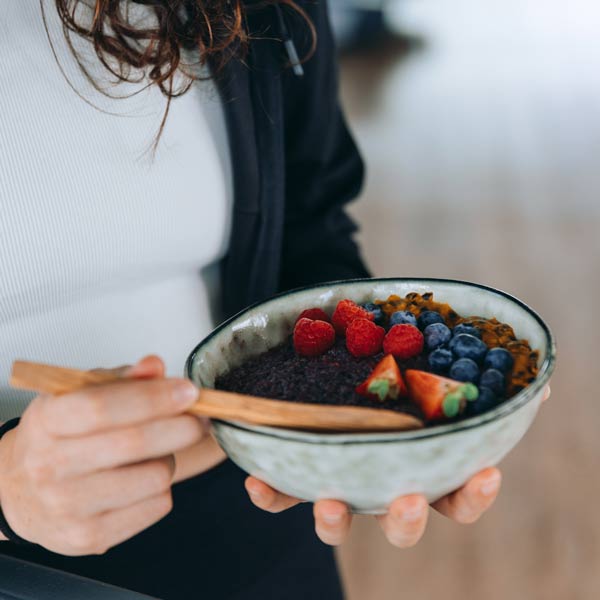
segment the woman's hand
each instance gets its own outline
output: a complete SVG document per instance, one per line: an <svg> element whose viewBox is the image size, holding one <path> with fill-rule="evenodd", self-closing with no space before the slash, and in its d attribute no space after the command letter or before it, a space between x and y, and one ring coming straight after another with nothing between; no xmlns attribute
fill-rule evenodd
<svg viewBox="0 0 600 600"><path fill-rule="evenodd" d="M132 368L124 368L124 374L129 380L92 387L59 396L42 395L35 398L25 412L18 427L6 434L0 441L0 503L8 523L17 534L54 552L70 556L99 554L145 529L165 516L172 508L171 486L174 469L173 453L199 442L204 432L202 421L183 412L197 399L197 388L185 379L165 379L163 362L156 357L147 357Z"/></svg>
<svg viewBox="0 0 600 600"><path fill-rule="evenodd" d="M501 477L498 469L490 468L481 472L471 479L463 488L431 505L439 512L460 523L473 523L490 507L498 493ZM407 548L416 544L424 533L428 516L428 506L425 497L420 495L412 495L398 498L390 505L387 513L376 517L382 530L391 544L400 548ZM344 503L333 500L322 500L314 504L315 531L325 544L336 545L343 543L350 531L352 515ZM256 506L270 512L279 512L297 504L299 500L277 492L259 480L249 477L246 482L246 487L251 499Z"/></svg>
<svg viewBox="0 0 600 600"><path fill-rule="evenodd" d="M500 489L501 479L500 471L495 468L488 468L475 475L465 486L432 504L432 507L442 514L459 523L474 523L492 505ZM395 499L390 506L387 513L376 518L385 535L391 544L400 548L407 548L415 545L421 538L425 530L428 516L428 506L425 497L420 495L411 495ZM350 531L352 515L344 503L334 500L322 500L314 504L315 531L325 544L336 545L343 543ZM246 479L246 489L252 501L257 507L270 512L280 512L298 504L300 500L278 492L256 478L250 477ZM547 386L543 400L548 400L551 390Z"/></svg>

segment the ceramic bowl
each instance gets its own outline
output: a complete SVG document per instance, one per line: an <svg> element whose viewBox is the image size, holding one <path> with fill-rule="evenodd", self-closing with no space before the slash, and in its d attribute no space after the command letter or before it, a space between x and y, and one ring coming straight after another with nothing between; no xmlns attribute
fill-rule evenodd
<svg viewBox="0 0 600 600"><path fill-rule="evenodd" d="M215 436L226 453L238 466L282 492L309 501L332 498L346 502L354 512L376 514L384 512L395 497L420 492L431 502L458 488L481 469L495 465L515 446L530 426L538 410L555 362L555 344L549 328L533 310L517 299L501 291L473 283L448 280L395 278L391 279L368 279L332 282L287 292L248 308L219 326L193 350L186 363L184 374L199 386L212 387L217 376L284 341L290 334L298 314L307 307L320 307L331 313L339 300L349 298L359 303L386 298L392 294L403 296L410 292L433 292L436 301L449 303L460 315L493 317L512 326L517 337L528 339L532 347L540 352L538 376L530 385L491 411L455 423L438 425L420 430L390 433L316 433L214 420L213 427Z"/></svg>

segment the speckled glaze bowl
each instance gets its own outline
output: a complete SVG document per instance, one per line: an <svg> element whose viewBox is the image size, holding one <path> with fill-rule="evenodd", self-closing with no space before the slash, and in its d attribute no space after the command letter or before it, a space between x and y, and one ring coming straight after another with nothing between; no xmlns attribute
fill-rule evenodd
<svg viewBox="0 0 600 600"><path fill-rule="evenodd" d="M237 422L213 421L213 427L217 440L230 458L244 470L283 492L310 501L332 498L345 501L354 512L376 514L384 512L393 499L401 495L422 492L431 502L458 488L481 469L495 465L517 444L531 424L541 403L544 387L551 375L555 361L555 344L550 330L538 315L525 304L503 292L477 284L448 280L396 278L392 279L369 279L334 282L288 292L246 309L217 328L193 350L186 363L184 374L199 386L212 387L217 376L284 341L290 334L298 314L307 307L320 307L331 313L339 300L349 298L359 303L386 298L393 293L403 297L410 292L433 292L436 301L449 303L461 316L479 315L511 324L517 337L528 339L532 348L540 351L539 374L535 381L516 395L489 412L451 424L435 426L416 431L381 433L324 434L250 425Z"/></svg>

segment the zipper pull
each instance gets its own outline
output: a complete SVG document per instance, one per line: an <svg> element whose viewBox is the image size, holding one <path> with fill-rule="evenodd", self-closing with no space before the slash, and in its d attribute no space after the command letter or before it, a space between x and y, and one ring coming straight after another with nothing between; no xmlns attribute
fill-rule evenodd
<svg viewBox="0 0 600 600"><path fill-rule="evenodd" d="M296 76L301 77L304 75L304 70L299 58L296 47L287 27L279 4L273 4L276 11L283 44L289 59L293 71Z"/></svg>

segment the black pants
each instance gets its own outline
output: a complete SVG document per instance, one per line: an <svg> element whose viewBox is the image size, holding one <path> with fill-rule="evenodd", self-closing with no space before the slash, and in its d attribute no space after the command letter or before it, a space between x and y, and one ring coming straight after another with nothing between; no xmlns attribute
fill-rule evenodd
<svg viewBox="0 0 600 600"><path fill-rule="evenodd" d="M311 505L301 505L275 516L255 508L248 499L243 486L245 474L231 462L227 461L207 473L174 486L174 509L166 518L134 538L110 550L105 555L72 558L55 554L36 547L18 547L8 543L0 543L0 552L167 600L269 600L339 600L343 598L332 550L320 542L314 533Z"/></svg>

